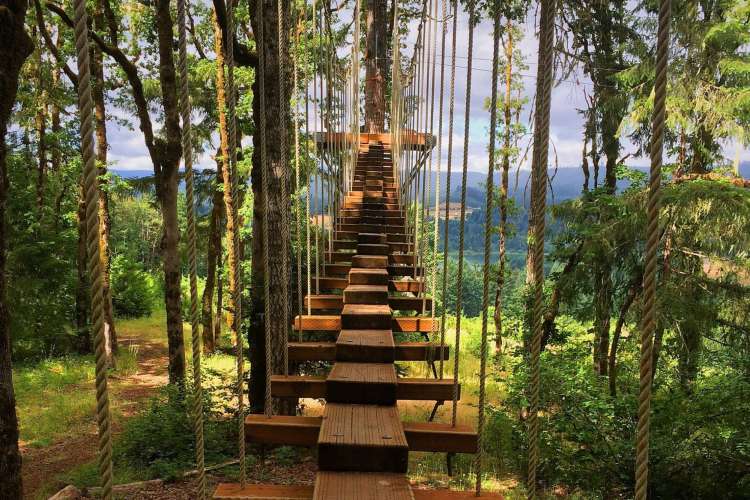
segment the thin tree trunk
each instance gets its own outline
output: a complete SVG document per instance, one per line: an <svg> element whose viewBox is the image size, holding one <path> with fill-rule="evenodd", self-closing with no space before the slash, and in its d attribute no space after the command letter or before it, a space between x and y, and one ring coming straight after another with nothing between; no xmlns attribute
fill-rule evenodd
<svg viewBox="0 0 750 500"><path fill-rule="evenodd" d="M223 276L222 250L221 239L219 243L217 255L217 273L216 286L217 290L216 297L216 319L214 323L214 344L219 347L221 343L222 326L224 321L223 306Z"/></svg>
<svg viewBox="0 0 750 500"><path fill-rule="evenodd" d="M508 206L509 173L510 169L510 159L512 140L512 118L511 99L513 68L513 52L514 48L512 20L508 18L506 30L508 38L505 48L506 69L505 76L504 117L504 139L502 169L500 200L499 252L498 263L499 267L498 271L494 301L495 347L496 352L502 352L502 295L505 281L506 261Z"/></svg>
<svg viewBox="0 0 750 500"><path fill-rule="evenodd" d="M609 349L611 312L612 302L612 283L610 269L610 264L607 262L596 264L594 272L595 287L594 298L594 345L593 354L595 371L600 375L606 375L608 367L607 360Z"/></svg>
<svg viewBox="0 0 750 500"><path fill-rule="evenodd" d="M388 72L387 50L388 44L387 21L387 0L366 0L365 5L366 27L365 58L365 127L368 132L383 132L385 123L385 89Z"/></svg>
<svg viewBox="0 0 750 500"><path fill-rule="evenodd" d="M18 87L18 77L23 63L33 50L32 41L25 31L25 22L27 2L22 0L7 0L0 11L0 82L0 498L11 500L18 500L22 498L21 456L18 445L19 436L15 397L12 378L11 343L11 333L9 327L9 313L6 303L6 205L8 192L7 155L6 135Z"/></svg>
<svg viewBox="0 0 750 500"><path fill-rule="evenodd" d="M619 342L627 314L641 288L643 272L637 272L635 277L630 282L626 296L621 307L614 331L608 360L609 376L609 389L611 397L616 397L617 391L617 357Z"/></svg>
<svg viewBox="0 0 750 500"><path fill-rule="evenodd" d="M87 270L87 249L86 245L85 204L83 185L80 180L78 190L77 225L78 234L76 260L77 279L76 284L75 319L76 331L76 351L82 354L91 353L93 349L89 320L90 306L90 294Z"/></svg>
<svg viewBox="0 0 750 500"><path fill-rule="evenodd" d="M108 145L106 125L106 115L104 87L103 55L101 49L95 44L91 44L92 55L91 59L92 81L92 96L94 100L96 147L97 159L98 187L99 239L100 257L103 270L104 326L105 351L109 365L113 366L115 361L114 356L118 349L112 301L111 284L111 250L109 244L109 239L111 222L110 220L106 174L107 174ZM102 0L97 0L94 12L94 24L101 32L106 28L104 18Z"/></svg>
<svg viewBox="0 0 750 500"><path fill-rule="evenodd" d="M36 51L35 63L36 67L36 84L38 93L36 105L37 109L35 116L35 128L37 135L37 171L36 196L37 210L41 213L44 203L44 197L47 163L47 143L46 132L47 126L48 96L43 66L42 49L41 44Z"/></svg>
<svg viewBox="0 0 750 500"><path fill-rule="evenodd" d="M213 353L216 348L216 340L214 333L213 299L216 281L217 269L217 258L221 248L221 224L223 204L223 195L222 190L218 189L222 179L222 166L224 162L217 159L217 187L214 191L213 203L209 225L209 230L207 250L207 275L202 300L202 334L205 353ZM217 310L217 316L221 311Z"/></svg>
<svg viewBox="0 0 750 500"><path fill-rule="evenodd" d="M181 304L181 266L179 250L178 189L178 172L181 153L181 132L179 122L176 73L173 56L173 22L171 17L169 0L156 0L156 21L158 34L159 56L159 73L165 118L166 145L160 161L157 176L158 192L162 211L163 225L162 252L164 270L165 296L169 358L169 383L183 384L185 376L185 358Z"/></svg>

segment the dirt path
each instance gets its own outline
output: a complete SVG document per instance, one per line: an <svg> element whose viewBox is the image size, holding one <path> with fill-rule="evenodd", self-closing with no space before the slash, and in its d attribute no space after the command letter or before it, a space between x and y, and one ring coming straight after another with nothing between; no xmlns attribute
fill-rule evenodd
<svg viewBox="0 0 750 500"><path fill-rule="evenodd" d="M37 448L21 445L23 465L24 498L34 500L50 491L54 492L65 485L54 479L59 475L95 459L97 452L97 433L93 418L90 423L81 427L80 432L75 436L61 440L48 446ZM163 344L134 337L122 337L120 341L120 349L137 348L137 372L126 377L110 377L110 395L112 407L125 417L130 417L140 409L144 400L153 394L156 388L167 383L167 350ZM115 422L112 430L116 435L121 429L121 423Z"/></svg>

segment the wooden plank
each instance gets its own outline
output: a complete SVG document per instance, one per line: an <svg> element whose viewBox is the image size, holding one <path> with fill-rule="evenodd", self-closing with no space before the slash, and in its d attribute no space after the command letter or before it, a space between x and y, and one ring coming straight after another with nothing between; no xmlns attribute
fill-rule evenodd
<svg viewBox="0 0 750 500"><path fill-rule="evenodd" d="M388 305L352 304L345 304L341 314L340 329L379 329L377 330L391 329L391 322L392 311Z"/></svg>
<svg viewBox="0 0 750 500"><path fill-rule="evenodd" d="M294 330L323 331L339 331L341 328L341 317L338 315L304 315L295 317L294 326Z"/></svg>
<svg viewBox="0 0 750 500"><path fill-rule="evenodd" d="M271 376L271 383L272 395L275 397L285 397L326 398L326 382L325 377L319 376L278 375Z"/></svg>
<svg viewBox="0 0 750 500"><path fill-rule="evenodd" d="M330 403L373 404L384 405L391 405L396 403L397 380L394 365L390 363L365 363L337 362L330 371L326 380L326 400Z"/></svg>
<svg viewBox="0 0 750 500"><path fill-rule="evenodd" d="M313 498L314 492L314 486L281 485L267 484L246 484L243 488L240 484L228 483L223 483L218 485L213 495L214 500L266 499L267 500L309 500Z"/></svg>
<svg viewBox="0 0 750 500"><path fill-rule="evenodd" d="M321 471L317 474L314 492L314 500L330 500L334 499L347 500L414 500L410 485L406 477L402 474Z"/></svg>
<svg viewBox="0 0 750 500"><path fill-rule="evenodd" d="M377 304L384 305L388 304L388 285L358 285L350 284L344 291L344 304Z"/></svg>
<svg viewBox="0 0 750 500"><path fill-rule="evenodd" d="M336 342L335 356L337 361L354 362L393 363L395 356L395 347L391 330L342 330L340 333Z"/></svg>
<svg viewBox="0 0 750 500"><path fill-rule="evenodd" d="M337 358L337 347L335 342L323 342L311 341L309 342L290 342L288 345L290 360L299 362L304 361L335 361ZM403 342L395 345L394 356L394 361L427 361L431 359L438 361L440 358L440 350L439 345L431 345L426 342ZM449 346L443 346L443 360L449 360Z"/></svg>
<svg viewBox="0 0 750 500"><path fill-rule="evenodd" d="M474 491L456 491L444 489L424 489L412 488L412 491L414 500L468 500L477 498ZM504 497L499 493L487 492L483 490L482 494L480 498L491 500L503 500Z"/></svg>
<svg viewBox="0 0 750 500"><path fill-rule="evenodd" d="M437 319L433 319L429 317L416 316L416 317L393 317L392 331L397 332L433 332L433 321L435 324L435 330L437 330L439 324Z"/></svg>
<svg viewBox="0 0 750 500"><path fill-rule="evenodd" d="M330 310L341 309L343 306L343 296L336 294L322 294L318 295L305 296L304 306L316 310Z"/></svg>
<svg viewBox="0 0 750 500"><path fill-rule="evenodd" d="M446 452L463 453L476 453L478 442L477 433L472 427L463 425L454 426L450 424L431 422L404 422L403 426L410 451Z"/></svg>
<svg viewBox="0 0 750 500"><path fill-rule="evenodd" d="M290 361L298 362L307 361L332 361L336 360L336 353L337 351L335 342L290 342L288 345L288 357Z"/></svg>
<svg viewBox="0 0 750 500"><path fill-rule="evenodd" d="M329 290L344 289L348 284L348 279L346 278L325 276L319 278L319 284L321 290ZM315 288L316 280L313 276L311 285Z"/></svg>
<svg viewBox="0 0 750 500"><path fill-rule="evenodd" d="M325 407L318 443L319 466L320 470L339 471L394 472L406 473L408 464L408 447L396 406L355 405L328 403Z"/></svg>
<svg viewBox="0 0 750 500"><path fill-rule="evenodd" d="M432 304L432 299L428 298L414 297L389 297L389 304L392 310L409 311L422 311L423 305L426 311L431 310Z"/></svg>
<svg viewBox="0 0 750 500"><path fill-rule="evenodd" d="M453 379L399 378L396 392L398 400L412 400L443 401L452 400L453 396ZM458 396L460 400L460 383L458 386Z"/></svg>
<svg viewBox="0 0 750 500"><path fill-rule="evenodd" d="M312 446L317 443L320 427L322 423L322 417L292 416L275 415L269 418L265 415L250 414L245 419L245 438L248 443L277 444L303 446Z"/></svg>
<svg viewBox="0 0 750 500"><path fill-rule="evenodd" d="M423 287L423 282L420 280L416 280L410 279L408 280L400 279L398 280L390 280L389 285L389 290L393 291L402 292L409 292L416 293L421 292Z"/></svg>

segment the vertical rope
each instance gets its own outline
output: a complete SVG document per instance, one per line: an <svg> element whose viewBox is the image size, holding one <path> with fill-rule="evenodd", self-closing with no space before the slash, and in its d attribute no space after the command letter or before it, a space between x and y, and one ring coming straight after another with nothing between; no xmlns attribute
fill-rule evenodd
<svg viewBox="0 0 750 500"><path fill-rule="evenodd" d="M244 488L246 479L244 409L244 361L243 344L240 327L241 321L241 278L239 268L239 222L237 200L238 194L237 149L238 145L236 125L236 97L234 79L234 63L233 50L235 33L234 20L234 4L230 0L227 4L227 41L225 45L227 66L226 92L227 100L227 115L229 150L229 180L225 172L224 177L224 198L227 215L227 233L234 237L227 241L227 249L229 269L229 277L231 320L231 328L236 341L235 352L237 367L237 384L236 389L238 421L239 474L241 484ZM230 189L226 190L228 182Z"/></svg>
<svg viewBox="0 0 750 500"><path fill-rule="evenodd" d="M311 212L310 208L311 204L311 173L309 169L306 169L305 196L305 222L306 244L306 277L307 315L311 315L311 304L310 300L311 292L311 241L310 220ZM305 88L305 149L306 157L309 161L310 155L309 107L309 84L310 80L307 74L307 66L304 74ZM301 321L300 320L299 331L301 337L303 333ZM304 16L306 20L307 14L305 9Z"/></svg>
<svg viewBox="0 0 750 500"><path fill-rule="evenodd" d="M178 62L180 79L180 109L182 125L182 154L185 168L188 245L188 257L190 300L191 341L194 394L192 404L193 429L195 436L196 467L198 474L197 495L201 498L206 498L206 487L204 453L203 416L203 400L201 380L201 363L202 347L198 309L196 231L194 189L194 176L192 160L193 154L191 120L191 105L189 96L187 62L186 9L186 0L177 0L179 52Z"/></svg>
<svg viewBox="0 0 750 500"><path fill-rule="evenodd" d="M488 171L486 183L486 196L483 273L481 343L479 384L478 419L477 429L478 439L478 448L475 458L476 477L475 492L478 497L481 493L482 471L484 454L483 433L484 435L485 419L486 379L487 349L487 339L489 299L489 286L492 225L496 130L497 116L498 72L499 49L501 20L499 6L495 6L493 16L493 47L491 95L490 102L490 123L488 153Z"/></svg>
<svg viewBox="0 0 750 500"><path fill-rule="evenodd" d="M532 189L531 212L533 232L530 244L531 254L533 300L532 317L532 335L530 365L531 377L530 381L529 446L528 479L528 497L534 499L537 495L537 486L536 475L539 459L539 421L538 417L540 384L540 356L542 333L544 266L544 248L548 149L549 143L550 107L552 82L555 0L541 0L541 10L536 105L536 124L534 134L534 147L532 171Z"/></svg>
<svg viewBox="0 0 750 500"><path fill-rule="evenodd" d="M654 107L652 119L652 141L650 155L651 162L648 203L647 208L647 236L643 287L644 291L644 314L641 326L641 337L639 379L638 419L636 439L635 499L645 500L648 495L650 406L651 398L653 363L653 336L656 326L657 307L656 300L657 285L656 280L657 256L659 241L659 223L661 174L666 113L666 95L671 7L671 0L661 0L659 9L654 100Z"/></svg>
<svg viewBox="0 0 750 500"><path fill-rule="evenodd" d="M294 127L294 156L295 178L295 195L296 231L297 251L296 249L297 271L297 314L302 316L303 312L302 267L302 203L300 190L301 184L301 177L299 156L300 152L299 141L300 95L298 85L299 62L297 58L299 50L299 39L300 21L297 17L295 37L294 54L292 61L293 67L293 91L295 98L295 107L293 127ZM300 329L298 333L298 341L302 342L302 330Z"/></svg>
<svg viewBox="0 0 750 500"><path fill-rule="evenodd" d="M452 417L452 425L456 426L457 414L458 386L459 372L461 324L462 310L464 251L464 240L466 196L470 126L471 93L473 56L474 26L476 22L475 15L475 5L474 0L468 0L468 22L469 26L467 60L467 72L464 126L461 198L461 204L459 226L459 245L456 305L456 323L454 369Z"/></svg>
<svg viewBox="0 0 750 500"><path fill-rule="evenodd" d="M265 375L266 381L265 385L264 410L265 415L269 418L273 415L273 406L271 388L272 369L271 348L270 299L270 270L269 245L270 241L269 230L269 177L271 169L267 158L266 125L265 78L266 69L265 64L266 51L265 34L264 0L260 0L257 8L258 24L258 37L256 41L258 48L258 71L260 102L260 137L262 173L263 209L263 227L262 231L263 245L264 277L264 327Z"/></svg>
<svg viewBox="0 0 750 500"><path fill-rule="evenodd" d="M448 268L449 238L449 215L453 142L455 102L456 47L457 29L458 0L453 0L452 50L451 63L451 71L449 97L449 117L448 136L447 159L447 171L445 205L444 241L443 248L443 272L442 293L443 307L442 316L440 324L440 345L441 353L444 348L445 342L445 327L447 312L445 305L447 290ZM444 377L444 362L441 355L439 371L440 380ZM457 350L455 355L458 355Z"/></svg>
<svg viewBox="0 0 750 500"><path fill-rule="evenodd" d="M98 190L97 169L95 163L93 128L93 103L91 91L89 51L86 5L85 0L75 0L75 39L79 80L78 89L78 106L80 117L80 130L86 210L86 243L88 259L87 267L91 286L91 322L94 335L96 396L99 462L98 466L103 499L112 500L113 469L112 464L112 445L109 400L107 381L107 366L103 322L103 273L100 257L99 245Z"/></svg>
<svg viewBox="0 0 750 500"><path fill-rule="evenodd" d="M284 330L282 334L283 364L284 375L288 375L288 332L290 324L289 319L289 293L290 269L289 262L290 240L290 213L289 184L290 180L288 160L289 155L288 138L288 112L289 102L287 96L286 68L287 48L287 34L286 11L283 7L282 0L277 0L277 52L279 68L278 73L279 97L279 110L281 123L280 132L280 165L282 172L282 186L281 193L283 205L282 212L282 267L284 274L281 285L282 303L284 318Z"/></svg>
<svg viewBox="0 0 750 500"><path fill-rule="evenodd" d="M435 323L434 319L435 315L437 295L438 245L439 247L439 226L440 180L442 157L442 137L445 73L444 69L445 65L445 49L448 27L447 13L448 11L448 0L443 0L442 5L442 20L443 24L441 44L440 85L439 101L438 124L437 165L435 188L433 242L433 266L431 278L432 302L431 312L432 326L434 336ZM441 341L440 350L440 363L442 372L444 346ZM440 329L444 332L442 325ZM445 223L447 226L447 218Z"/></svg>

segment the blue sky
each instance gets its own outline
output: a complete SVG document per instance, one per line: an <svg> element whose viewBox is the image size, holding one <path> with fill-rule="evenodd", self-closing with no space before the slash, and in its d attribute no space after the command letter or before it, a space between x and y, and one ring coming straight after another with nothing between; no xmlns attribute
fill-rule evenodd
<svg viewBox="0 0 750 500"><path fill-rule="evenodd" d="M551 120L552 151L556 151L559 167L577 167L580 163L582 144L582 119L577 109L585 107L584 90L591 90L591 83L580 72L553 88ZM488 97L491 82L492 28L488 21L479 24L475 30L472 82L469 159L469 169L475 171L487 171L487 131L489 124L489 113L483 109L484 100ZM117 170L151 170L151 165L139 130L128 130L119 126L111 119L108 125L111 145L110 158ZM454 133L454 165L461 161L464 128L463 123L467 70L468 31L465 13L460 13L457 39L456 118ZM536 71L536 52L537 44L534 25L535 20L533 12L525 26L525 35L520 45L529 68L524 72L525 94L532 100L534 92L534 82ZM214 168L210 154L202 154L196 162L198 168ZM443 145L447 144L447 100L449 67L446 71L446 106ZM634 166L648 164L648 158L630 157L628 163ZM724 151L732 159L738 153L735 144L727 144ZM740 161L750 161L750 149L739 150ZM416 37L416 22L406 42L411 47ZM633 148L625 141L623 154ZM527 108L522 115L528 119L529 112ZM205 149L210 152L216 151L214 146ZM449 52L446 57L446 65L451 57ZM120 113L117 109L110 113ZM446 156L443 150L444 161Z"/></svg>

